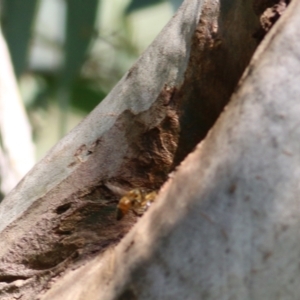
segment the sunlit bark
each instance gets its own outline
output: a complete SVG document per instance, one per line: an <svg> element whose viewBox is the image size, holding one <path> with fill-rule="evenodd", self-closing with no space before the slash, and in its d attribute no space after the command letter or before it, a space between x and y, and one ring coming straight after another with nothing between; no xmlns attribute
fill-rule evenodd
<svg viewBox="0 0 300 300"><path fill-rule="evenodd" d="M1 32L0 33L0 55L1 59L0 78L0 135L1 139L0 148L0 191L4 195L11 191L25 174L30 170L34 164L34 148L31 133L31 129L19 92L6 43Z"/></svg>
<svg viewBox="0 0 300 300"><path fill-rule="evenodd" d="M263 34L259 30L259 14L263 14L266 7L261 8L258 1L240 1L189 0L185 2L163 31L101 104L76 128L60 141L5 199L0 207L0 286L3 300L22 295L22 299L33 299L39 294L43 300L73 299L298 299L300 294L297 280L299 269L296 260L299 255L299 153L300 132L298 128L300 90L298 83L300 43L298 30L299 26L300 2L295 0L260 45L241 81L239 80ZM161 188L156 202L121 241L137 218L131 213L118 222L115 215L118 199L108 185L123 188L143 187L155 190Z"/></svg>

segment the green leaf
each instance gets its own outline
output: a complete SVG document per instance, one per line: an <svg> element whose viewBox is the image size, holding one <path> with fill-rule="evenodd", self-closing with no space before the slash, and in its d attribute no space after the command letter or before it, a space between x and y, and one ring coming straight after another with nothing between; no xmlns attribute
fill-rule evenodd
<svg viewBox="0 0 300 300"><path fill-rule="evenodd" d="M129 14L135 11L136 10L142 9L147 7L153 5L164 2L164 0L132 0L126 9L125 13L128 14Z"/></svg>
<svg viewBox="0 0 300 300"><path fill-rule="evenodd" d="M105 98L107 94L99 88L99 86L95 84L96 83L86 79L80 79L76 81L75 81L72 88L71 95L72 103L72 107L76 108L87 113L91 111Z"/></svg>
<svg viewBox="0 0 300 300"><path fill-rule="evenodd" d="M61 111L60 126L60 135L62 136L65 134L67 126L67 117L70 104L72 100L71 86L73 82L78 75L86 56L87 51L95 32L95 24L97 13L97 7L100 1L96 0L67 0L67 19L66 30L65 53L65 57L64 66L59 79L59 85L57 97ZM85 98L80 100L85 101Z"/></svg>
<svg viewBox="0 0 300 300"><path fill-rule="evenodd" d="M77 76L84 61L86 54L88 48L93 37L95 33L95 24L97 13L98 0L67 0L67 19L66 32L65 55L65 61L64 68L62 72L62 79L63 83L69 85L72 81Z"/></svg>
<svg viewBox="0 0 300 300"><path fill-rule="evenodd" d="M15 71L17 77L21 75L25 70L27 66L27 61L29 44L31 39L32 27L35 17L37 6L37 0L4 0L4 11L3 15L2 20L3 31L9 48Z"/></svg>

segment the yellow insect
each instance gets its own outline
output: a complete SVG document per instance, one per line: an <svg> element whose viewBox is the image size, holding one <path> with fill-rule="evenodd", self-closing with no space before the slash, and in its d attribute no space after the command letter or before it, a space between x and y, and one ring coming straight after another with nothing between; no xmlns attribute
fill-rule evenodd
<svg viewBox="0 0 300 300"><path fill-rule="evenodd" d="M143 214L150 206L155 200L157 194L156 190L149 193L142 189L137 188L131 190L124 195L120 200L117 207L117 220L119 220L125 216L130 210L135 214L139 216Z"/></svg>
<svg viewBox="0 0 300 300"><path fill-rule="evenodd" d="M150 206L154 202L157 195L157 191L148 192L142 188L136 188L129 191L122 188L116 186L108 182L104 185L117 195L121 197L117 206L117 212L116 216L117 220L121 219L127 214L131 211L137 216L141 216Z"/></svg>

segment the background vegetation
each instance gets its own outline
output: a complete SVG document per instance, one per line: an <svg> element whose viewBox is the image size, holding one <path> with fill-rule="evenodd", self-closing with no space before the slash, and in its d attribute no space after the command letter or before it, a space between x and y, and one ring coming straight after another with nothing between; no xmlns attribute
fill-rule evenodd
<svg viewBox="0 0 300 300"><path fill-rule="evenodd" d="M50 147L68 131L72 128L103 99L115 84L158 33L181 3L181 0L90 0L86 1L78 0L1 0L1 19L2 29L8 45L24 103L31 123L34 141L36 145L36 159L41 158Z"/></svg>

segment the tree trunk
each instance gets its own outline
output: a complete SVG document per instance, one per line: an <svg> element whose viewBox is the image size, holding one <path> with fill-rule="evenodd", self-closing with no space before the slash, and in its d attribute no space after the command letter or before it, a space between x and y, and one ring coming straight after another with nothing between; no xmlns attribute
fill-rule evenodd
<svg viewBox="0 0 300 300"><path fill-rule="evenodd" d="M7 46L0 28L0 55L1 59L0 78L0 203L3 198L3 196L9 193L29 170L34 164L34 148L32 140L31 129L19 92Z"/></svg>
<svg viewBox="0 0 300 300"><path fill-rule="evenodd" d="M297 202L299 191L299 146L300 132L298 124L300 91L298 87L300 41L298 37L300 2L295 0L259 47L234 94L234 90L258 43L276 20L271 13L279 13L278 5L284 6L284 0L274 5L274 1L241 1L187 0L157 38L101 104L76 128L57 144L48 154L3 201L0 207L0 300L13 298L53 300L62 299L299 299L300 293L297 280L298 266L294 261L299 255L299 206ZM115 216L118 199L112 187L124 189L141 187L151 190L161 189L157 199L147 212L130 231L126 234L138 217L131 212L118 222ZM268 28L263 21L260 29L259 15L271 24ZM233 93L232 99L220 115ZM188 155L201 140L195 151Z"/></svg>

